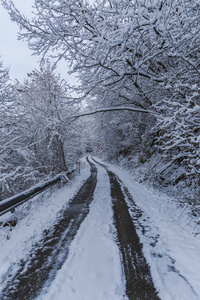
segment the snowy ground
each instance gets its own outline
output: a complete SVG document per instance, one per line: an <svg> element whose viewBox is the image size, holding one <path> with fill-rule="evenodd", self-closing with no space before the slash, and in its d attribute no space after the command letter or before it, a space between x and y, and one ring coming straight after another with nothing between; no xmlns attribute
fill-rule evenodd
<svg viewBox="0 0 200 300"><path fill-rule="evenodd" d="M194 219L183 210L174 199L149 187L144 184L135 182L128 173L113 165L108 165L110 170L119 176L123 183L129 190L135 202L142 212L140 219L135 218L133 206L128 197L127 198L132 216L137 228L138 234L144 246L143 250L150 267L155 286L159 293L159 297L163 300L195 300L200 299L200 235L194 235ZM107 175L102 167L98 167L97 184L90 212L82 224L70 247L70 252L67 260L57 274L49 290L42 292L38 300L68 299L73 300L121 300L126 299L125 292L125 284L119 251L114 241L115 233L113 226L109 180ZM25 258L33 246L41 237L43 230L51 226L59 214L59 210L69 201L89 175L89 165L82 169L81 175L77 177L75 181L52 194L48 199L47 194L43 199L36 197L28 202L22 210L18 208L19 217L23 215L14 230L4 232L2 227L0 231L0 293L2 288L4 279L17 270L20 259ZM9 218L9 213L2 218ZM5 239L8 234L10 239Z"/></svg>
<svg viewBox="0 0 200 300"><path fill-rule="evenodd" d="M107 164L109 169L120 177L123 183L128 189L137 205L143 213L141 219L134 221L137 227L137 231L144 246L143 251L150 266L155 286L159 293L159 297L164 300L195 300L200 299L200 235L194 235L199 228L194 229L196 220L190 216L184 208L180 207L174 199L149 187L142 183L138 183L134 181L130 174L115 166ZM130 210L134 220L134 213L131 209L131 204L128 199Z"/></svg>

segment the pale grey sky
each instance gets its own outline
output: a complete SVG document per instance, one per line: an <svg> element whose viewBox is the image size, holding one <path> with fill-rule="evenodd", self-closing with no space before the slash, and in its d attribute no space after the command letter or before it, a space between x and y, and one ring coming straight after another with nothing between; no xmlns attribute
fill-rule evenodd
<svg viewBox="0 0 200 300"><path fill-rule="evenodd" d="M10 76L12 80L17 79L22 82L26 78L26 74L30 72L34 69L39 68L39 63L40 58L32 55L32 51L28 49L27 43L25 41L21 41L17 40L18 27L15 23L11 21L7 12L0 3L0 52L1 60L3 60L4 66L10 68ZM35 0L13 0L13 1L17 8L27 16L31 16L32 7L31 7ZM67 65L63 60L57 67L57 71L61 74L63 78L74 84L76 80L72 77L67 74L68 70Z"/></svg>

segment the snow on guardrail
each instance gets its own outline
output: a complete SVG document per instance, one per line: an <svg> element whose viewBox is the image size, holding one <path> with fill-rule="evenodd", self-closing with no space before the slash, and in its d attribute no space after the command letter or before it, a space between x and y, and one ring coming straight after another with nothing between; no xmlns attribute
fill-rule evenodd
<svg viewBox="0 0 200 300"><path fill-rule="evenodd" d="M18 206L22 204L31 198L42 192L48 188L63 180L64 177L64 180L68 181L71 174L72 175L75 171L75 169L73 169L73 170L67 173L63 173L56 176L50 180L45 182L40 183L18 194L1 201L0 202L0 216L4 214Z"/></svg>

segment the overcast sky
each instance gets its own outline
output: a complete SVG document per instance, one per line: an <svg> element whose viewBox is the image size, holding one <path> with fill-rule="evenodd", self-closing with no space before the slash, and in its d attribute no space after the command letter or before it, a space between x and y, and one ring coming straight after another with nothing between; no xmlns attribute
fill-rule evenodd
<svg viewBox="0 0 200 300"><path fill-rule="evenodd" d="M4 66L10 68L10 76L12 80L17 79L22 82L26 78L26 74L30 72L34 69L39 69L39 62L40 58L32 55L32 51L28 49L27 43L25 41L21 41L17 40L18 27L15 23L11 21L7 12L0 3L0 52L1 60L3 60ZM31 7L35 0L13 0L13 1L17 8L27 16L31 16L32 7ZM71 83L75 83L75 79L70 77L67 73L68 71L66 63L62 61L58 66L57 70L62 76Z"/></svg>

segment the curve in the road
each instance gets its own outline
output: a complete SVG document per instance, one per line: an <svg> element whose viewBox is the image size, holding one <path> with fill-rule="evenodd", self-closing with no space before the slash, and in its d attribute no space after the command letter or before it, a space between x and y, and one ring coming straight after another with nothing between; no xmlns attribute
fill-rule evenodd
<svg viewBox="0 0 200 300"><path fill-rule="evenodd" d="M113 206L114 217L114 221L117 232L117 237L119 246L122 256L122 260L126 281L126 294L130 300L159 300L158 294L154 286L150 271L149 265L147 263L142 251L142 245L137 234L133 221L129 213L128 207L126 202L125 197L122 191L120 182L119 178L104 165L99 163L94 159L92 159L106 169L110 180L111 190L111 194ZM134 202L132 198L132 203Z"/></svg>
<svg viewBox="0 0 200 300"><path fill-rule="evenodd" d="M34 248L28 261L22 261L20 268L17 274L10 278L5 287L0 298L6 300L28 300L36 298L39 295L43 288L47 288L55 277L57 272L61 267L67 258L71 242L74 238L82 222L89 212L89 206L93 199L93 196L97 181L97 167L88 160L91 167L91 175L84 184L76 195L62 212L61 216L51 229L45 231L42 239Z"/></svg>

